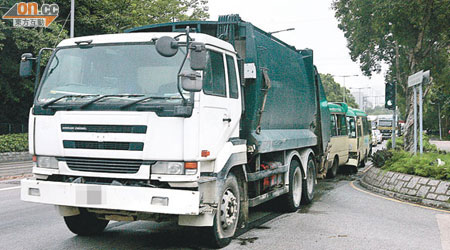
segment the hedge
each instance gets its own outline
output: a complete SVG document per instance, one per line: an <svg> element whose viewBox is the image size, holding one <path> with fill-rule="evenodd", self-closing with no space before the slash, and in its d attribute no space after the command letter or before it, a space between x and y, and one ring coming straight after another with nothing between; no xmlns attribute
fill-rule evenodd
<svg viewBox="0 0 450 250"><path fill-rule="evenodd" d="M20 134L14 134L0 135L0 153L9 152L21 152L28 151L28 134L26 133L22 133Z"/></svg>
<svg viewBox="0 0 450 250"><path fill-rule="evenodd" d="M450 154L431 152L425 153L422 155L419 154L415 155L402 150L388 150L384 149L376 152L373 156L373 162L375 167L380 167L384 170L432 178L444 180L450 180Z"/></svg>

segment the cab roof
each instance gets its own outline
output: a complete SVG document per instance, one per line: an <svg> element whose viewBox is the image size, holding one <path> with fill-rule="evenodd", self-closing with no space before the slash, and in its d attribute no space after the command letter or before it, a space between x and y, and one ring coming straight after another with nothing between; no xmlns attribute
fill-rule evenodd
<svg viewBox="0 0 450 250"><path fill-rule="evenodd" d="M181 34L185 33L177 32L160 32L156 33L150 32L138 32L136 33L127 33L109 34L88 36L78 37L66 39L59 43L57 47L76 46L76 42L84 41L88 41L92 40L91 44L110 44L119 43L148 42L152 42L153 39L157 39L163 36L168 36L173 37L181 35L180 40L182 42L187 38ZM231 52L235 53L235 50L231 44L220 39L210 36L206 34L198 33L191 33L190 36L192 38L196 41L202 42L206 44L215 46Z"/></svg>

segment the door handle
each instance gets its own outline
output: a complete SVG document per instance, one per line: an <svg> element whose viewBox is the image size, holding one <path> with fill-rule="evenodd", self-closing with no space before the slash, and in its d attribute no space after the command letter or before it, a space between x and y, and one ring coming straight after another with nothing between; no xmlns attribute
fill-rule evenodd
<svg viewBox="0 0 450 250"><path fill-rule="evenodd" d="M231 118L223 118L223 121L226 122L231 122Z"/></svg>

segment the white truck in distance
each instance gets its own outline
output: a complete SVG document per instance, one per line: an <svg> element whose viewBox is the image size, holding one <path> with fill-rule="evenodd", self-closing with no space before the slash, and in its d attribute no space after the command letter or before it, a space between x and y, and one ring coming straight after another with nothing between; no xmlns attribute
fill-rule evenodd
<svg viewBox="0 0 450 250"><path fill-rule="evenodd" d="M179 225L199 227L208 233L211 246L220 247L227 245L238 227L246 227L248 220L248 208L275 198L280 200L276 203L286 211L296 211L302 202L307 203L313 200L316 176L325 174L330 165L327 156L330 123L328 107L319 76L314 66L312 50L297 50L236 16L224 16L218 22L202 21L152 25L136 28L122 34L79 37L62 41L53 51L49 62L41 77L36 73L36 93L29 120L29 148L35 162L33 169L34 177L21 182L21 198L26 201L56 205L70 230L77 235L91 235L101 233L110 220L177 220ZM34 59L31 54L23 54L21 64L21 76L31 76L32 62L40 59L41 53Z"/></svg>

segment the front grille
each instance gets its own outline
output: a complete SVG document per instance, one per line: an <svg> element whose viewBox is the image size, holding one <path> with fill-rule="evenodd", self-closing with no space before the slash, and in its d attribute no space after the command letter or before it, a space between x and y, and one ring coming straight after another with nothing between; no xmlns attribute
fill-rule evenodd
<svg viewBox="0 0 450 250"><path fill-rule="evenodd" d="M147 130L147 126L143 125L94 125L72 124L61 124L61 131L64 132L82 132L105 133L128 133L145 134Z"/></svg>
<svg viewBox="0 0 450 250"><path fill-rule="evenodd" d="M90 158L68 157L58 157L57 160L60 161L65 161L68 167L72 170L78 171L93 172L116 173L138 173L139 169L142 164L152 164L152 162L143 161L141 160L119 159Z"/></svg>
<svg viewBox="0 0 450 250"><path fill-rule="evenodd" d="M87 141L81 141L63 140L63 147L65 148L78 149L86 149L109 150L120 150L139 151L143 151L144 143L140 142L109 142Z"/></svg>

